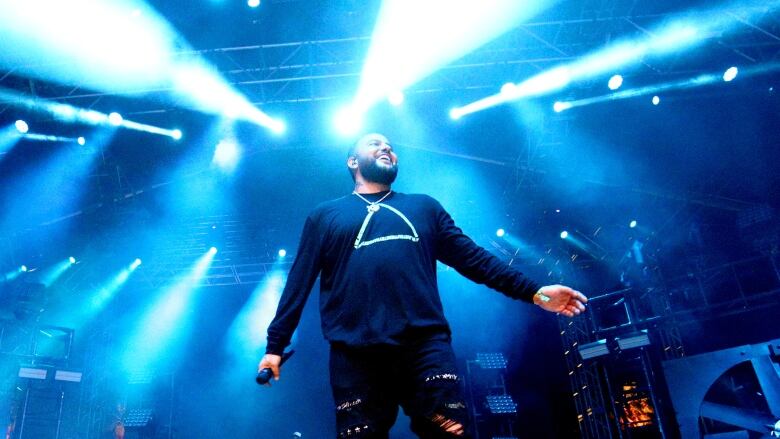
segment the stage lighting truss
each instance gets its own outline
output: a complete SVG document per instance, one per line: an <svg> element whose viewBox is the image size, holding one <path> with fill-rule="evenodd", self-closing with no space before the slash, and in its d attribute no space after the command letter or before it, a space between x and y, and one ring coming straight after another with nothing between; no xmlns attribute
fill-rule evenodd
<svg viewBox="0 0 780 439"><path fill-rule="evenodd" d="M502 353L477 353L476 358L476 363L483 369L496 369L503 370L507 368L507 361Z"/></svg>
<svg viewBox="0 0 780 439"><path fill-rule="evenodd" d="M486 404L489 411L494 415L509 415L517 413L517 404L510 395L488 395L486 398Z"/></svg>

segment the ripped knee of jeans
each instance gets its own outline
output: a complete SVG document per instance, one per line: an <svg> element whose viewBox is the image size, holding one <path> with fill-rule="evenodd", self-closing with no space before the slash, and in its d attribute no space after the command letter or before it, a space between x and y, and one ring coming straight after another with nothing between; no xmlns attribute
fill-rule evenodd
<svg viewBox="0 0 780 439"><path fill-rule="evenodd" d="M465 431L463 423L440 414L435 414L430 417L431 421L439 428L445 432L451 434L455 436L459 436L463 435Z"/></svg>

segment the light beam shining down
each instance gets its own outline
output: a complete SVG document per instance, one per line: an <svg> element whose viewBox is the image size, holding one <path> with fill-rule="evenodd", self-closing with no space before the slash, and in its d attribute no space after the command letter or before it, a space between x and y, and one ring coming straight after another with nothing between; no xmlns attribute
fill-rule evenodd
<svg viewBox="0 0 780 439"><path fill-rule="evenodd" d="M519 3L515 0L485 0L478 2L470 0L428 0L420 2L404 0L387 0L382 3L362 73L360 85L353 102L358 114L362 114L376 103L406 89L445 65L476 49L558 1L552 0Z"/></svg>
<svg viewBox="0 0 780 439"><path fill-rule="evenodd" d="M198 284L205 274L213 261L217 249L212 247L194 263L190 271L183 276L179 281L165 290L139 321L135 332L129 340L123 360L123 365L127 371L144 369L151 366L157 361L161 360L164 353L173 354L170 349L173 342L178 338L187 336L191 322L185 319L185 311L192 301L193 295L197 290Z"/></svg>
<svg viewBox="0 0 780 439"><path fill-rule="evenodd" d="M164 18L145 2L134 0L117 0L105 1L83 0L54 1L48 0L11 0L9 5L3 4L0 20L0 68L20 75L67 85L74 85L106 93L137 94L148 92L165 92L160 97L172 104L217 115L234 114L236 118L256 123L278 133L284 132L284 123L272 118L250 103L246 97L233 87L195 51L190 50L189 45Z"/></svg>

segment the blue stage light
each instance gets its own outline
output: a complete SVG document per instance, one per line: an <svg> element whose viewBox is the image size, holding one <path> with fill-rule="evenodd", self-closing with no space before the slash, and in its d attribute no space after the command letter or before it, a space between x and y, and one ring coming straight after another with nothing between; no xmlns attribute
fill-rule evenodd
<svg viewBox="0 0 780 439"><path fill-rule="evenodd" d="M19 270L21 272L26 272L28 271L28 267L26 265L22 265Z"/></svg>
<svg viewBox="0 0 780 439"><path fill-rule="evenodd" d="M393 91L395 92L391 92L388 96L388 100L390 104L397 107L403 104L405 97L403 92L401 91Z"/></svg>
<svg viewBox="0 0 780 439"><path fill-rule="evenodd" d="M214 163L224 170L231 170L237 165L240 154L239 148L235 141L231 139L226 139L219 142L216 147L213 157L213 163Z"/></svg>
<svg viewBox="0 0 780 439"><path fill-rule="evenodd" d="M449 111L449 115L452 120L456 120L460 119L463 115L462 111L458 108L454 108Z"/></svg>
<svg viewBox="0 0 780 439"><path fill-rule="evenodd" d="M363 117L361 113L356 110L351 106L349 106L341 109L337 112L334 118L334 125L337 132L344 136L351 136L356 134L362 128L363 122Z"/></svg>
<svg viewBox="0 0 780 439"><path fill-rule="evenodd" d="M171 137L175 140L179 140L181 139L183 135L181 130L177 129L175 129L171 131Z"/></svg>
<svg viewBox="0 0 780 439"><path fill-rule="evenodd" d="M560 238L563 239L567 239L569 235L569 233L565 230L560 233Z"/></svg>
<svg viewBox="0 0 780 439"><path fill-rule="evenodd" d="M136 258L130 266L130 270L134 270L139 266L142 264L142 260L140 258Z"/></svg>
<svg viewBox="0 0 780 439"><path fill-rule="evenodd" d="M285 249L281 249L278 251L278 255L280 258L284 258L287 254L286 250Z"/></svg>
<svg viewBox="0 0 780 439"><path fill-rule="evenodd" d="M18 120L14 123L16 128L19 133L25 134L29 131L29 127L27 123L23 120Z"/></svg>
<svg viewBox="0 0 780 439"><path fill-rule="evenodd" d="M660 101L660 97L656 95L652 97L652 104L656 106L659 105Z"/></svg>
<svg viewBox="0 0 780 439"><path fill-rule="evenodd" d="M565 110L569 109L573 106L570 103L566 102L556 101L553 106L554 111L557 112L561 112Z"/></svg>
<svg viewBox="0 0 780 439"><path fill-rule="evenodd" d="M509 82L507 83L506 83L501 87L500 92L502 94L509 94L515 91L517 87L516 83Z"/></svg>
<svg viewBox="0 0 780 439"><path fill-rule="evenodd" d="M637 222L636 220L632 220L631 222L630 220L629 227L631 228L635 228L637 226Z"/></svg>
<svg viewBox="0 0 780 439"><path fill-rule="evenodd" d="M213 255L217 253L218 251L219 250L215 247L211 247L208 252L209 254Z"/></svg>
<svg viewBox="0 0 780 439"><path fill-rule="evenodd" d="M110 124L115 126L119 126L123 123L123 118L120 114L116 112L113 112L108 115L108 120Z"/></svg>
<svg viewBox="0 0 780 439"><path fill-rule="evenodd" d="M623 77L620 75L615 75L610 78L608 82L608 86L610 90L617 90L622 85L623 81Z"/></svg>
<svg viewBox="0 0 780 439"><path fill-rule="evenodd" d="M86 139L83 137L78 137L77 139L77 143L82 146L84 146L86 143Z"/></svg>
<svg viewBox="0 0 780 439"><path fill-rule="evenodd" d="M247 0L247 3L249 7L255 8L259 6L261 2L259 1L261 0Z"/></svg>
<svg viewBox="0 0 780 439"><path fill-rule="evenodd" d="M75 264L76 262L76 258L72 256L70 258L69 256L69 261L71 264Z"/></svg>
<svg viewBox="0 0 780 439"><path fill-rule="evenodd" d="M496 236L499 237L503 237L505 234L506 233L504 229L503 228L499 228L496 232Z"/></svg>
<svg viewBox="0 0 780 439"><path fill-rule="evenodd" d="M725 71L723 75L723 79L725 82L729 82L736 78L738 74L738 68L736 67L731 67Z"/></svg>

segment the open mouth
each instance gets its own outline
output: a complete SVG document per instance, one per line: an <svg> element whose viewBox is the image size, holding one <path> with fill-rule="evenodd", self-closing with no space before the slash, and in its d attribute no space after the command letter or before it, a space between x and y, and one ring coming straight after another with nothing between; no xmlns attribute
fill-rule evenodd
<svg viewBox="0 0 780 439"><path fill-rule="evenodd" d="M382 161L389 164L392 164L392 161L389 156L385 155L383 155L377 158L378 161Z"/></svg>

